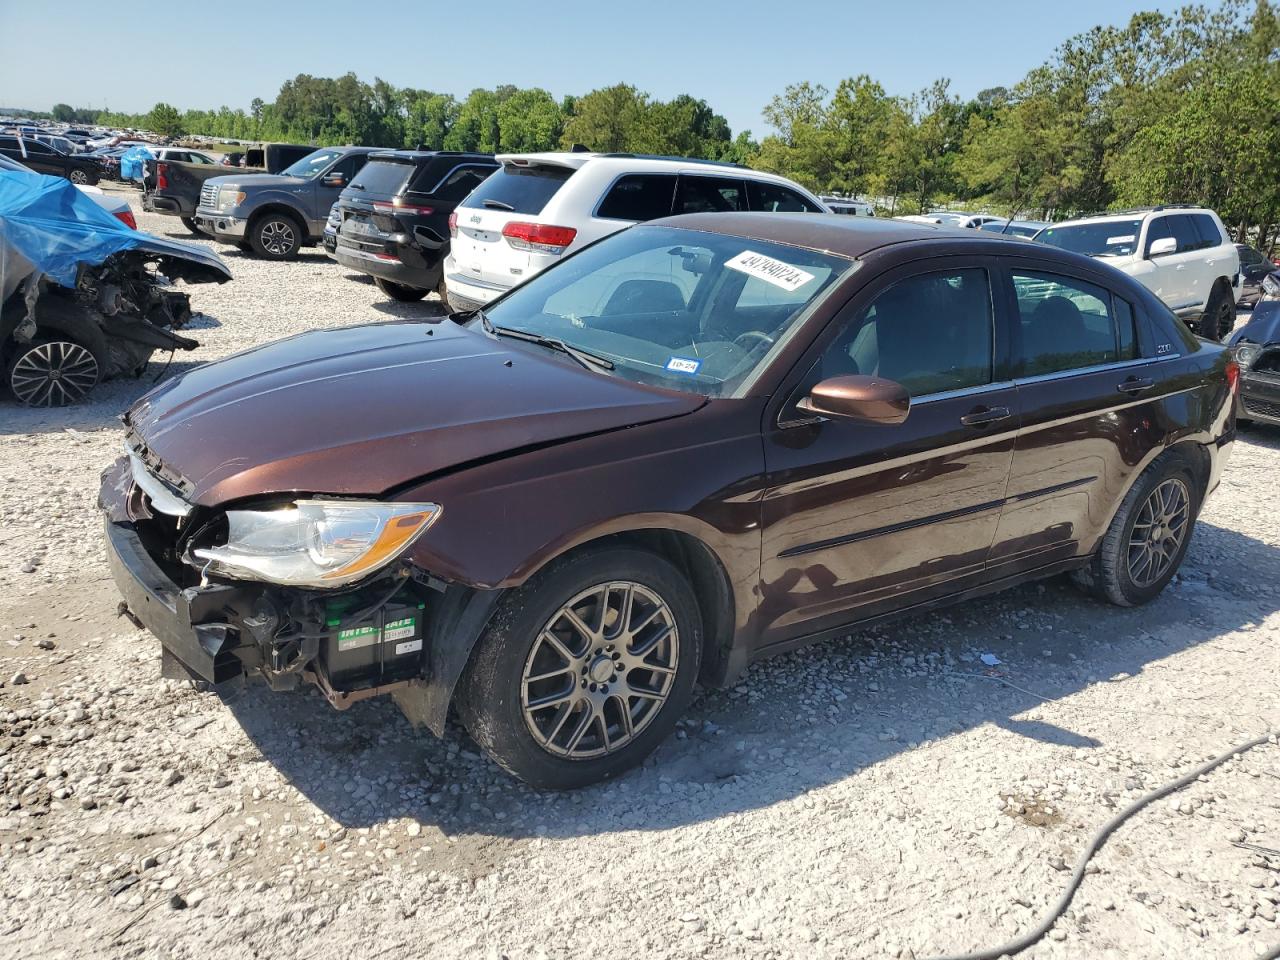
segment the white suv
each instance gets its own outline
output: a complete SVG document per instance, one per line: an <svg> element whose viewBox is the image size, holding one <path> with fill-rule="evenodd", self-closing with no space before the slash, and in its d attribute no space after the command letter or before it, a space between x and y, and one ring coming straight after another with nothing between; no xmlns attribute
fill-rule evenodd
<svg viewBox="0 0 1280 960"><path fill-rule="evenodd" d="M686 159L580 152L498 155L501 167L464 199L450 217L451 250L443 265L449 304L457 312L475 309L558 261L566 254L635 223L678 214L715 211L830 212L816 197L785 178L733 165Z"/></svg>
<svg viewBox="0 0 1280 960"><path fill-rule="evenodd" d="M1053 224L1036 234L1033 240L1098 258L1142 282L1195 331L1208 339L1220 340L1230 333L1235 321L1235 305L1242 288L1238 251L1214 211L1191 206L1164 206Z"/></svg>

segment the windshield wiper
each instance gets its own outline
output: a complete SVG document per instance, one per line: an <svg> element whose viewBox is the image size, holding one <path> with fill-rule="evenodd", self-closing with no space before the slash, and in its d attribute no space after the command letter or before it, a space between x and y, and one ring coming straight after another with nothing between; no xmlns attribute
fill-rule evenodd
<svg viewBox="0 0 1280 960"><path fill-rule="evenodd" d="M582 366L589 369L613 370L616 366L611 360L582 350L559 339L512 328L492 326L481 310L477 312L487 330L497 335L533 343L550 348L563 353L575 360Z"/></svg>
<svg viewBox="0 0 1280 960"><path fill-rule="evenodd" d="M481 204L486 208L504 210L510 212L515 212L514 206L501 201L490 199L484 199Z"/></svg>

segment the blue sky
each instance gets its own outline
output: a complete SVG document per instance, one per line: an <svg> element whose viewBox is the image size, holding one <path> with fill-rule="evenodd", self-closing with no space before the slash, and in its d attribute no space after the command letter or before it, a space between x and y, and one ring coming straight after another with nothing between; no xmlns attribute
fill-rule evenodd
<svg viewBox="0 0 1280 960"><path fill-rule="evenodd" d="M928 0L805 3L782 0L559 0L553 4L503 0L438 2L299 0L293 3L229 0L116 4L99 0L61 0L57 3L0 0L0 105L47 109L58 102L144 113L159 99L186 108L245 107L257 95L270 102L283 81L299 73L333 77L352 70L363 79L466 95L471 89L507 83L547 88L557 98L622 81L664 100L683 91L706 100L738 130L766 133L760 109L789 83L807 79L833 88L844 77L868 72L891 93L907 94L944 75L962 98L988 87L1013 84L1068 37L1098 24L1122 24L1138 9L1172 11L1179 3L1121 0L989 0L969 3Z"/></svg>

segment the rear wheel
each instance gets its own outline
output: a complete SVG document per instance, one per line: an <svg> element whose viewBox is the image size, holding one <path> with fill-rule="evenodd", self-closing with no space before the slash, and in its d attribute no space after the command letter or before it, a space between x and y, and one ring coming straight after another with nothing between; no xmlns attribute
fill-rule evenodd
<svg viewBox="0 0 1280 960"><path fill-rule="evenodd" d="M586 552L561 561L515 592L504 603L480 641L461 688L460 714L473 739L503 767L538 789L571 789L612 777L639 764L668 734L690 701L701 655L701 623L695 600L685 580L667 560L640 550L616 548Z"/></svg>
<svg viewBox="0 0 1280 960"><path fill-rule="evenodd" d="M1233 330L1235 322L1235 308L1230 288L1219 282L1210 298L1201 325L1203 336L1220 342L1227 338Z"/></svg>
<svg viewBox="0 0 1280 960"><path fill-rule="evenodd" d="M409 286L384 279L380 277L374 277L374 281L378 289L388 296L395 300L403 302L412 302L421 300L428 294L428 290Z"/></svg>
<svg viewBox="0 0 1280 960"><path fill-rule="evenodd" d="M88 174L83 170L78 168L74 168L68 172L68 178L73 184L82 185L88 184L89 180Z"/></svg>
<svg viewBox="0 0 1280 960"><path fill-rule="evenodd" d="M29 406L63 406L79 402L100 380L100 368L97 360L87 348L73 341L45 339L18 346L10 357L5 370L7 385L16 399Z"/></svg>
<svg viewBox="0 0 1280 960"><path fill-rule="evenodd" d="M1165 457L1148 467L1126 496L1082 580L1099 597L1120 606L1141 605L1155 598L1175 575L1185 556L1199 509L1202 493L1190 469L1180 459Z"/></svg>
<svg viewBox="0 0 1280 960"><path fill-rule="evenodd" d="M286 213L266 213L254 220L250 227L249 240L254 250L258 255L268 259L281 260L293 259L301 248L304 238L303 228L295 218Z"/></svg>

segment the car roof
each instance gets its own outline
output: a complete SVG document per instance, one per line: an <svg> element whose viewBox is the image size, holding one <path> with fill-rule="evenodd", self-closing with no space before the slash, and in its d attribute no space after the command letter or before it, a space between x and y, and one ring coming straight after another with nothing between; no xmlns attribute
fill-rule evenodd
<svg viewBox="0 0 1280 960"><path fill-rule="evenodd" d="M957 239L978 239L973 231L884 218L858 218L810 213L728 212L687 214L650 221L650 225L669 226L774 242L829 252L855 259L883 246L916 240Z"/></svg>
<svg viewBox="0 0 1280 960"><path fill-rule="evenodd" d="M613 166L633 172L678 172L684 170L717 170L736 176L747 174L754 178L776 180L790 183L785 178L730 163L694 158L625 153L580 152L552 152L517 154L498 154L496 159L502 163L527 164L546 164L580 169L588 164Z"/></svg>
<svg viewBox="0 0 1280 960"><path fill-rule="evenodd" d="M475 161L490 162L495 162L494 156L490 154L453 151L407 150L378 149L371 155L371 159L384 159L391 158L415 161L437 158L452 158L467 162Z"/></svg>

